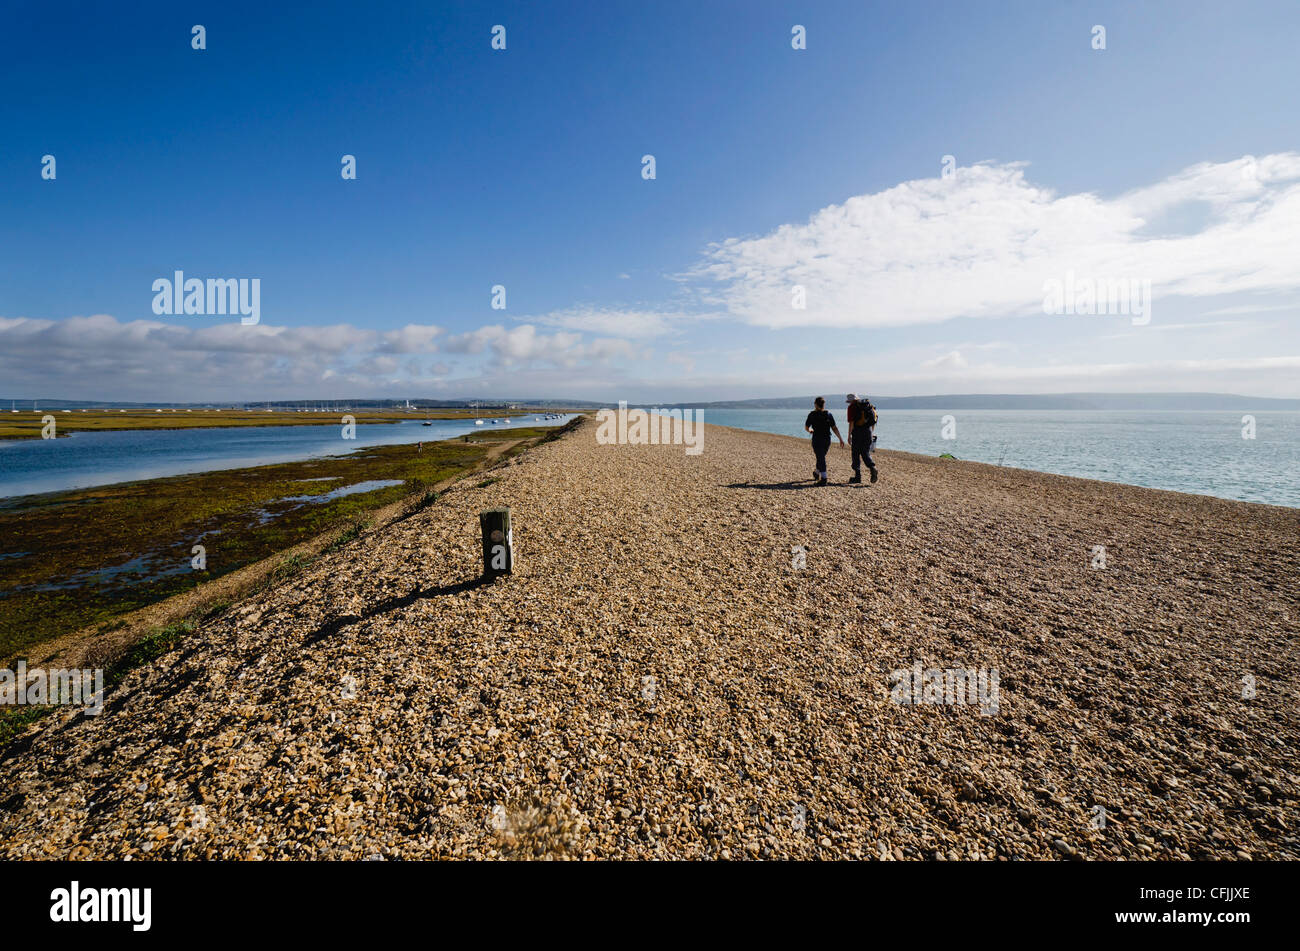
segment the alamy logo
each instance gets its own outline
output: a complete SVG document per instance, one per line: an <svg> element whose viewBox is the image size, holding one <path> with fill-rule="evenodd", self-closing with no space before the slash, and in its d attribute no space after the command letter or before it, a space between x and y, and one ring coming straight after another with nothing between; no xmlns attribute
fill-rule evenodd
<svg viewBox="0 0 1300 951"><path fill-rule="evenodd" d="M1147 325L1151 318L1151 280L1124 279L1112 280L1076 277L1074 270L1067 270L1064 282L1053 278L1044 282L1043 312L1050 315L1065 316L1103 316L1124 315L1131 316L1133 325Z"/></svg>
<svg viewBox="0 0 1300 951"><path fill-rule="evenodd" d="M909 669L897 669L891 672L891 701L901 704L938 704L979 706L982 715L997 715L999 704L999 675L997 669L923 669L919 660Z"/></svg>
<svg viewBox="0 0 1300 951"><path fill-rule="evenodd" d="M618 410L602 409L595 414L598 425L596 440L599 445L623 444L632 445L686 445L686 455L699 455L703 448L703 410L627 409L627 401L620 401Z"/></svg>
<svg viewBox="0 0 1300 951"><path fill-rule="evenodd" d="M0 706L11 705L85 705L87 715L99 715L103 708L104 673L102 669L28 669L25 661L19 661L16 670L0 669Z"/></svg>
<svg viewBox="0 0 1300 951"><path fill-rule="evenodd" d="M50 894L52 905L50 911L50 921L61 923L92 922L130 922L136 932L150 931L151 925L151 888L81 888L78 881L73 880L69 888L56 888Z"/></svg>
<svg viewBox="0 0 1300 951"><path fill-rule="evenodd" d="M161 278L154 281L151 289L156 293L152 303L153 313L157 315L241 315L241 325L257 325L260 321L260 279L210 279L185 278L182 271L176 271L172 280Z"/></svg>

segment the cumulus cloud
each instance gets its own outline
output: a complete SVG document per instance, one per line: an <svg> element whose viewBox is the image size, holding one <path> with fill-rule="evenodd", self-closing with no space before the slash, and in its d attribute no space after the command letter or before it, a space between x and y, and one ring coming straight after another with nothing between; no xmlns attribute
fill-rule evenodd
<svg viewBox="0 0 1300 951"><path fill-rule="evenodd" d="M103 314L58 320L0 317L0 377L15 393L70 398L163 398L179 400L248 399L336 394L343 385L360 395L394 392L409 386L437 386L455 369L445 360L431 362L430 353L487 354L496 365L510 367L538 364L568 368L603 364L636 354L629 341L601 338L586 341L580 333L545 334L528 325L507 329L498 324L447 338L447 347L437 346L443 329L430 325L407 325L397 330L379 331L343 324L297 327L152 320L121 321Z"/></svg>
<svg viewBox="0 0 1300 951"><path fill-rule="evenodd" d="M764 235L731 238L706 248L695 266L676 276L671 304L629 307L584 305L456 332L429 323L374 330L344 323L299 327L179 318L121 321L103 314L54 320L0 317L0 378L17 394L103 398L233 399L397 392L502 383L536 387L535 392L576 395L607 385L630 385L632 360L655 386L710 384L694 377L705 322L724 318L761 327L857 328L937 324L956 318L1042 317L1045 282L1150 280L1156 320L1142 328L1143 356L1164 356L1176 345L1188 361L1114 362L1098 342L1112 337L1072 338L1069 367L1053 361L1064 345L1053 333L1017 336L1015 345L980 340L969 324L945 341L942 330L914 332L930 341L886 369L899 385L987 386L1063 386L1067 380L1160 381L1201 389L1220 382L1292 392L1296 357L1251 358L1252 343L1228 351L1216 342L1248 322L1189 322L1191 318L1293 309L1300 282L1300 152L1193 165L1160 181L1108 198L1089 192L1062 194L1036 183L1022 163L986 163L959 169L953 178L910 181L834 205ZM745 347L727 349L700 363L718 386L729 386L733 370L746 386L791 386L800 377L801 347L765 348L757 331ZM1014 349L1029 366L983 364L986 350ZM851 369L863 360L836 341L829 358ZM644 347L662 337L673 344L661 360ZM1184 298L1184 315L1160 307L1166 297ZM1275 355L1295 339L1280 335L1269 341ZM795 285L803 287L806 309L792 307ZM1153 334L1166 312L1169 333ZM1195 312L1210 298L1217 311Z"/></svg>
<svg viewBox="0 0 1300 951"><path fill-rule="evenodd" d="M763 326L866 327L934 323L957 317L999 317L1041 313L1046 280L1064 280L1068 272L1087 280L1151 280L1154 295L1205 295L1300 288L1295 249L1300 242L1300 152L1190 167L1158 183L1108 199L1091 193L1061 195L1028 181L1023 164L984 164L958 169L954 177L911 181L819 210L804 224L785 225L762 237L728 239L709 248L702 262L685 276L722 300L732 317ZM1203 220L1189 232L1171 233L1163 226L1191 206L1203 209ZM805 288L806 308L792 306L795 285Z"/></svg>
<svg viewBox="0 0 1300 951"><path fill-rule="evenodd" d="M110 315L76 316L60 320L21 318L0 318L0 330L5 346L2 352L7 356L27 355L51 358L76 358L93 354L123 354L156 355L163 353L245 354L267 356L335 355L374 344L375 332L344 324L320 326L290 327L261 324L247 326L237 323L206 324L144 320L121 322Z"/></svg>
<svg viewBox="0 0 1300 951"><path fill-rule="evenodd" d="M440 326L408 324L397 330L387 331L382 334L382 347L386 352L405 354L434 352L438 349L434 339L444 332Z"/></svg>

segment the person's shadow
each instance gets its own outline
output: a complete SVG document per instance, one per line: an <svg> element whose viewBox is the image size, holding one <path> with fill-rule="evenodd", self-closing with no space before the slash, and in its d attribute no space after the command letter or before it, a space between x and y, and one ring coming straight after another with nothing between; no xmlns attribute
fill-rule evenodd
<svg viewBox="0 0 1300 951"><path fill-rule="evenodd" d="M811 480L802 480L777 483L733 483L724 487L735 489L782 490L793 490L808 489L818 487L816 483Z"/></svg>

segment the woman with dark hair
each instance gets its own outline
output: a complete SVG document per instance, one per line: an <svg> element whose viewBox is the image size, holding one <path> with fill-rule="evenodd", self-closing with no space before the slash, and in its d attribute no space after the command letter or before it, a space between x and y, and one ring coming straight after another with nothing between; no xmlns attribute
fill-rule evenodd
<svg viewBox="0 0 1300 951"><path fill-rule="evenodd" d="M845 446L832 414L825 409L825 399L819 396L815 400L815 408L809 414L805 422L805 430L812 434L812 446L816 456L814 479L817 485L827 485L827 470L826 453L830 445L830 433L834 433L841 447Z"/></svg>

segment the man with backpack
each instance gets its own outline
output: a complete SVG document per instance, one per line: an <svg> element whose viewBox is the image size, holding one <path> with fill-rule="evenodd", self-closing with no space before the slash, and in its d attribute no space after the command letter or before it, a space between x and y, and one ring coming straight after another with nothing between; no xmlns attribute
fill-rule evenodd
<svg viewBox="0 0 1300 951"><path fill-rule="evenodd" d="M878 470L872 458L872 449L874 442L874 428L878 421L878 414L873 404L864 397L860 399L850 392L846 397L849 440L852 451L852 466L854 474L849 483L861 483L861 465L864 461L870 472L870 482L875 483L878 479Z"/></svg>

